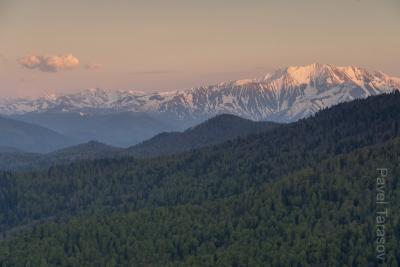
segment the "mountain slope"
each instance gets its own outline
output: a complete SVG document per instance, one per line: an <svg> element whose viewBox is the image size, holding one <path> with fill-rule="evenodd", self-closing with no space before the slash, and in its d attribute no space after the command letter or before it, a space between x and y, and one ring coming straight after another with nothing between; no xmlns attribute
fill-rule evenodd
<svg viewBox="0 0 400 267"><path fill-rule="evenodd" d="M2 230L6 231L17 225L26 224L27 233L16 233L16 237L10 236L0 246L0 262L7 266L20 265L83 265L96 266L121 264L125 265L180 266L266 266L270 265L295 266L376 266L375 241L376 213L376 168L384 166L391 170L385 189L391 201L391 217L386 226L388 266L396 266L399 262L399 236L400 192L396 178L400 173L398 162L400 152L400 93L366 98L338 105L318 113L312 117L253 136L174 156L143 160L128 158L75 163L69 166L58 166L42 172L13 174L0 173L0 209ZM29 229L32 221L55 220Z"/></svg>
<svg viewBox="0 0 400 267"><path fill-rule="evenodd" d="M114 146L128 147L150 138L163 131L182 130L187 126L180 121L179 126L172 120L165 120L161 117L154 117L149 114L143 113L124 112L106 113L103 111L97 110L96 114L71 113L65 112L56 112L32 113L11 116L11 117L22 121L34 123L52 129L65 135L70 136L82 143L88 142L94 140Z"/></svg>
<svg viewBox="0 0 400 267"><path fill-rule="evenodd" d="M0 153L22 153L24 152L13 147L7 146L0 146Z"/></svg>
<svg viewBox="0 0 400 267"><path fill-rule="evenodd" d="M4 185L0 190L0 203L9 203L0 207L0 225L3 230L33 219L39 219L57 215L77 213L93 209L97 211L103 210L136 209L150 205L159 206L201 202L226 197L243 192L251 187L272 181L295 171L309 167L316 167L322 160L369 146L378 145L400 136L399 128L400 120L400 93L378 96L339 105L319 113L315 116L289 125L284 125L258 135L226 142L220 145L184 153L176 156L147 159L124 158L77 162L67 166L55 166L46 171L34 173L24 173L14 176L10 174L0 174L0 183ZM27 190L31 193L19 195Z"/></svg>
<svg viewBox="0 0 400 267"><path fill-rule="evenodd" d="M84 160L122 157L131 156L143 158L180 153L192 149L204 147L221 143L225 141L232 140L236 138L271 130L280 124L269 122L256 122L225 114L213 118L197 126L190 128L183 132L166 132L158 135L140 144L126 149L114 147L99 142L93 141L73 146L45 154L35 154L20 152L10 153L10 151L0 152L0 170L27 170L44 168L53 165L64 165L79 160Z"/></svg>
<svg viewBox="0 0 400 267"><path fill-rule="evenodd" d="M79 160L85 160L98 159L110 157L114 157L118 155L118 153L123 151L123 149L115 147L110 146L99 142L94 141L90 141L90 142L69 147L49 153L43 156L54 164L61 164L70 163Z"/></svg>
<svg viewBox="0 0 400 267"><path fill-rule="evenodd" d="M390 220L385 223L385 260L381 262L376 257L376 242L373 230L376 225L375 213L379 210L375 202L376 194L375 179L371 179L370 174L378 175L376 168L384 165L391 170L390 177L398 177L400 173L399 165L392 159L400 156L400 140L398 138L381 145L368 147L322 161L315 168L305 168L271 182L237 195L196 204L189 204L164 207L149 207L130 212L111 212L106 215L100 213L75 217L65 222L47 222L0 244L0 261L7 266L31 264L37 266L44 261L49 265L62 264L96 266L112 266L116 261L122 266L138 266L142 264L152 266L378 266L380 262L387 266L397 266L400 261L400 250L399 231L400 189L394 180L389 180L384 190L391 195Z"/></svg>
<svg viewBox="0 0 400 267"><path fill-rule="evenodd" d="M183 120L203 120L219 114L227 113L254 120L282 121L280 122L294 121L309 116L322 109L343 102L389 92L400 89L400 79L389 76L383 73L352 66L344 67L338 67L327 64L313 64L305 66L289 67L278 70L259 79L240 80L195 88L182 91L175 91L147 94L142 92L128 91L106 91L98 89L92 89L82 93L60 96L49 96L31 100L27 99L5 99L0 102L0 114L10 114L43 113L47 112L56 113L74 113L89 114L125 112L137 112Z"/></svg>
<svg viewBox="0 0 400 267"><path fill-rule="evenodd" d="M0 146L10 147L29 152L47 152L73 144L73 140L56 132L46 128L33 124L1 117L0 118Z"/></svg>
<svg viewBox="0 0 400 267"><path fill-rule="evenodd" d="M21 171L43 169L47 168L53 165L67 165L73 162L81 160L92 160L97 159L119 157L125 154L124 149L110 146L96 141L90 141L90 142L67 147L59 150L44 154L21 152L23 151L8 151L0 152L0 170L17 171Z"/></svg>
<svg viewBox="0 0 400 267"><path fill-rule="evenodd" d="M233 115L223 114L210 119L205 122L181 132L162 133L140 144L134 146L128 149L127 154L139 157L147 157L174 154L185 151L217 144L221 143L228 140L232 140L238 137L244 137L251 134L254 134L270 130L280 125L279 124L270 122L256 122L238 117Z"/></svg>
<svg viewBox="0 0 400 267"><path fill-rule="evenodd" d="M338 67L326 64L312 64L304 66L283 68L267 75L263 78L232 81L180 91L149 93L133 91L107 91L99 89L91 89L80 93L57 96L53 95L31 99L0 99L0 114L6 114L9 118L36 124L73 138L78 144L94 140L114 146L127 147L135 145L163 132L182 131L217 115L230 114L257 121L293 122L311 115L320 110L339 103L400 90L400 79L392 77L380 72L372 71L357 67Z"/></svg>

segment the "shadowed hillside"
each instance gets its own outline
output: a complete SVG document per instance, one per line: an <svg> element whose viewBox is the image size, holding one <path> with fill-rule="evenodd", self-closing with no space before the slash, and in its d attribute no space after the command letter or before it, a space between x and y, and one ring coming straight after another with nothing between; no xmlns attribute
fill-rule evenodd
<svg viewBox="0 0 400 267"><path fill-rule="evenodd" d="M218 145L171 156L149 159L120 158L77 162L68 166L53 167L46 171L30 173L3 173L0 178L0 198L1 229L5 234L20 226L27 226L24 230L15 232L0 243L0 262L8 266L40 265L43 261L47 265L96 266L108 265L197 266L369 266L375 266L377 262L375 249L376 169L383 166L390 169L385 191L390 200L391 217L386 226L387 266L397 266L400 261L400 218L400 189L396 178L400 175L398 161L400 153L399 133L400 113L400 93L394 93L338 105L306 119L246 138L241 138ZM51 221L33 226L31 222L50 219Z"/></svg>

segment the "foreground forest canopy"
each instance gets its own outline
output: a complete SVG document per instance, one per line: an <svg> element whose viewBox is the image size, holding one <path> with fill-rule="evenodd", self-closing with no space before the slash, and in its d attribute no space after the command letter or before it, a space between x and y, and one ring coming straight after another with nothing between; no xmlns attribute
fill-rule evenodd
<svg viewBox="0 0 400 267"><path fill-rule="evenodd" d="M148 159L126 158L79 161L65 166L54 166L46 170L31 172L1 172L0 177L0 266L378 266L376 249L376 186L377 168L388 168L389 172L384 191L390 207L389 219L385 225L385 265L397 267L400 263L400 191L398 178L400 174L399 156L400 152L400 93L392 93L338 105L292 124L281 125L265 132L240 138L217 145L176 155Z"/></svg>

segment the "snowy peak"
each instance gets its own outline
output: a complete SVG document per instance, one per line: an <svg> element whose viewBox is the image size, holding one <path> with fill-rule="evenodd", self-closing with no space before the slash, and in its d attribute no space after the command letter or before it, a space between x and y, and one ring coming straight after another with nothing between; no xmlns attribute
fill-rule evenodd
<svg viewBox="0 0 400 267"><path fill-rule="evenodd" d="M369 71L366 69L354 66L338 67L328 64L321 64L315 63L310 65L290 67L280 69L264 78L264 83L275 85L270 87L284 88L300 86L304 85L320 89L346 85L349 89L353 85L358 86L366 90L377 90L381 89L390 90L390 88L399 88L400 84L399 79L377 71Z"/></svg>
<svg viewBox="0 0 400 267"><path fill-rule="evenodd" d="M329 65L312 64L310 65L298 67L289 67L286 69L287 75L291 77L296 83L301 84L307 84L318 79L328 77L333 77L334 75L334 69Z"/></svg>
<svg viewBox="0 0 400 267"><path fill-rule="evenodd" d="M332 65L328 64L323 64L315 63L310 65L300 66L296 66L288 67L284 69L280 69L265 79L267 81L283 79L291 81L296 85L327 82L328 83L341 83L350 81L355 80L359 80L365 76L374 76L364 69L357 67L353 66L343 67L336 67Z"/></svg>
<svg viewBox="0 0 400 267"><path fill-rule="evenodd" d="M33 112L39 113L46 112L72 112L80 114L88 114L120 112L143 112L158 115L165 115L180 119L192 119L207 118L224 113L231 114L255 120L293 121L313 114L319 110L341 102L370 96L400 90L400 79L385 74L377 71L371 71L355 66L338 67L333 65L317 63L303 66L294 66L283 68L271 73L260 79L244 79L184 90L155 93L148 93L130 90L121 90L109 91L98 88L94 88L78 93L58 96L51 95L34 99L0 99L0 114L21 114Z"/></svg>
<svg viewBox="0 0 400 267"><path fill-rule="evenodd" d="M236 86L241 86L249 84L256 82L256 80L252 79L243 79L241 80L236 80L235 83Z"/></svg>

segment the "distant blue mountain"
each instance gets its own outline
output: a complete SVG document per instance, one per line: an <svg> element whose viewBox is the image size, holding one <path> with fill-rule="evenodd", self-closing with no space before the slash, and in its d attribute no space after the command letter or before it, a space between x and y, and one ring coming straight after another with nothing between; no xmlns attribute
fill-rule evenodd
<svg viewBox="0 0 400 267"><path fill-rule="evenodd" d="M257 121L293 122L310 116L321 110L339 103L365 98L369 96L389 93L400 89L400 79L377 71L372 71L353 66L339 67L327 64L309 64L311 65L289 67L277 70L258 79L246 79L231 81L179 91L149 93L133 91L109 91L96 88L77 93L57 96L53 95L29 99L0 99L0 114L6 115L12 118L43 126L82 142L94 140L115 146L128 147L144 141L161 132L181 131L220 114L230 114Z"/></svg>
<svg viewBox="0 0 400 267"><path fill-rule="evenodd" d="M116 158L130 156L143 158L174 154L190 150L217 144L240 137L267 131L277 127L281 124L269 122L257 122L245 119L232 115L223 114L210 119L196 126L190 128L182 132L165 132L157 135L146 141L126 149L110 146L96 141L92 141L68 147L52 152L44 154L38 154L26 153L19 151L10 151L0 152L0 169L7 170L13 170L36 169L46 167L53 165L68 164L75 161L108 158Z"/></svg>
<svg viewBox="0 0 400 267"><path fill-rule="evenodd" d="M76 140L80 143L88 142L92 140L120 147L128 147L134 145L152 137L160 132L169 131L176 131L183 130L196 122L194 121L190 123L179 122L161 117L154 117L150 114L129 112L98 114L90 114L84 115L77 113L45 112L43 113L29 113L21 115L13 115L11 118L33 123L52 129Z"/></svg>
<svg viewBox="0 0 400 267"><path fill-rule="evenodd" d="M69 146L75 143L73 139L51 130L44 127L33 124L11 119L2 117L0 117L0 146L7 149L9 153L12 148L29 152L48 152L68 146Z"/></svg>

